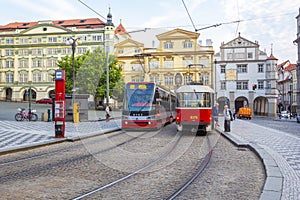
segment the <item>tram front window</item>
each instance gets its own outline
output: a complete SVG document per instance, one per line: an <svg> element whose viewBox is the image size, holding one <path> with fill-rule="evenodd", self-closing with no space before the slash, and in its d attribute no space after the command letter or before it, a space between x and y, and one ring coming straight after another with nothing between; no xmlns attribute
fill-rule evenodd
<svg viewBox="0 0 300 200"><path fill-rule="evenodd" d="M179 93L177 97L178 99L178 106L181 107L209 107L211 99L210 98L209 93L206 93L194 92L192 93Z"/></svg>
<svg viewBox="0 0 300 200"><path fill-rule="evenodd" d="M152 103L152 99L151 95L133 95L135 96L131 96L131 98L129 100L129 104L128 104L130 112L131 111L151 111L149 110L153 109Z"/></svg>

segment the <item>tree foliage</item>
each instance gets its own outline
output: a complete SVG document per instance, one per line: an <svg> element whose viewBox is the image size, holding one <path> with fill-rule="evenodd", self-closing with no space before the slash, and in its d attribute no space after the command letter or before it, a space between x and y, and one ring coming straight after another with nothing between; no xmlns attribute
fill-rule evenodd
<svg viewBox="0 0 300 200"><path fill-rule="evenodd" d="M103 100L106 95L106 55L102 48L99 47L92 52L88 52L82 55L76 57L74 61L75 65L75 87L78 88L77 93L84 94L92 94L95 98L95 103L99 100ZM123 90L125 84L122 78L121 72L122 70L121 66L117 66L117 59L112 55L110 55L108 60L109 76L109 87L110 91L109 95L122 100ZM66 91L71 94L72 91L73 78L72 69L72 57L67 56L58 63L60 69L66 70Z"/></svg>
<svg viewBox="0 0 300 200"><path fill-rule="evenodd" d="M65 70L66 86L66 93L68 94L72 94L73 84L73 69L72 60L72 56L66 55L68 56L66 56L60 60L58 60L58 63L59 69L64 70ZM86 58L86 57L89 52L88 53L74 57L75 78L76 81L76 75L79 69ZM75 86L76 88L76 85Z"/></svg>

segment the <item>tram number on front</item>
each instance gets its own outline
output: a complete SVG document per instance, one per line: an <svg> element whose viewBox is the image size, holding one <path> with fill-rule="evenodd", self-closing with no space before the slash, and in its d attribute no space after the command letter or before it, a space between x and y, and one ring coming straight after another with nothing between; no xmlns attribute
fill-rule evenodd
<svg viewBox="0 0 300 200"><path fill-rule="evenodd" d="M191 121L192 120L194 120L198 119L198 116L190 116Z"/></svg>

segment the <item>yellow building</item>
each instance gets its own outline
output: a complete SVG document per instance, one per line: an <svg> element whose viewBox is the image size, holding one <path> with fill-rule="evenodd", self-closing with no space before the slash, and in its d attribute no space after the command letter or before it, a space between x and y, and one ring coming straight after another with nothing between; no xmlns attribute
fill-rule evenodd
<svg viewBox="0 0 300 200"><path fill-rule="evenodd" d="M200 44L198 41L200 34L180 29L176 29L155 35L159 42L158 46L149 48L142 43L138 41L133 40L129 34L124 38L126 31L121 23L115 30L118 43L115 44L115 54L123 68L123 74L125 82L152 81L164 86L168 87L172 90L181 85L183 85L193 81L196 82L203 82L203 84L214 88L214 69L213 65L214 54L213 47L210 40L207 41L205 46Z"/></svg>
<svg viewBox="0 0 300 200"><path fill-rule="evenodd" d="M58 69L56 62L67 55L72 55L72 50L71 45L66 43L71 36L75 39L80 38L81 43L76 46L75 56L79 55L96 48L100 45L104 46L105 23L97 18L90 18L88 19L80 19L49 21L27 22L22 22L10 23L0 27L0 53L1 57L0 64L0 100L17 101L29 100L29 88L31 88L31 99L33 100L50 96L54 91L54 86L53 75L55 70Z"/></svg>

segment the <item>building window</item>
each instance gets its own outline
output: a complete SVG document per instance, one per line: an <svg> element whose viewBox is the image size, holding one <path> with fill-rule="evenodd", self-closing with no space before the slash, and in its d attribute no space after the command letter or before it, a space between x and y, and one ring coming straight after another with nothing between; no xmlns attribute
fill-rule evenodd
<svg viewBox="0 0 300 200"><path fill-rule="evenodd" d="M141 71L142 67L141 69L141 64L131 64L132 68L132 71Z"/></svg>
<svg viewBox="0 0 300 200"><path fill-rule="evenodd" d="M57 60L55 59L49 59L47 62L47 67L53 67L53 68L57 67Z"/></svg>
<svg viewBox="0 0 300 200"><path fill-rule="evenodd" d="M199 78L199 82L203 83L203 85L209 85L209 76L205 75L204 76L200 76Z"/></svg>
<svg viewBox="0 0 300 200"><path fill-rule="evenodd" d="M271 89L271 83L272 82L268 81L266 83L266 89Z"/></svg>
<svg viewBox="0 0 300 200"><path fill-rule="evenodd" d="M174 66L174 61L172 60L165 60L164 63L164 68L173 68Z"/></svg>
<svg viewBox="0 0 300 200"><path fill-rule="evenodd" d="M118 52L118 54L123 54L123 49L119 49Z"/></svg>
<svg viewBox="0 0 300 200"><path fill-rule="evenodd" d="M48 37L48 43L56 43L57 41L57 37Z"/></svg>
<svg viewBox="0 0 300 200"><path fill-rule="evenodd" d="M272 71L271 66L271 64L266 64L266 71L268 72Z"/></svg>
<svg viewBox="0 0 300 200"><path fill-rule="evenodd" d="M190 41L185 41L183 44L183 48L192 48L193 47L193 43Z"/></svg>
<svg viewBox="0 0 300 200"><path fill-rule="evenodd" d="M19 67L22 68L28 68L29 67L28 62L28 60L21 60L19 61L20 65Z"/></svg>
<svg viewBox="0 0 300 200"><path fill-rule="evenodd" d="M221 90L226 90L226 82L225 81L221 81Z"/></svg>
<svg viewBox="0 0 300 200"><path fill-rule="evenodd" d="M83 42L85 42L89 39L86 38L89 38L85 35L81 35L83 36L80 36L80 40Z"/></svg>
<svg viewBox="0 0 300 200"><path fill-rule="evenodd" d="M28 81L28 73L26 72L22 72L24 73L20 72L19 77L19 82L23 83L27 83Z"/></svg>
<svg viewBox="0 0 300 200"><path fill-rule="evenodd" d="M141 50L140 49L136 49L133 51L137 54L141 53Z"/></svg>
<svg viewBox="0 0 300 200"><path fill-rule="evenodd" d="M7 73L6 74L6 83L13 83L14 81L14 74L11 72Z"/></svg>
<svg viewBox="0 0 300 200"><path fill-rule="evenodd" d="M237 81L236 84L236 89L239 90L248 90L248 81Z"/></svg>
<svg viewBox="0 0 300 200"><path fill-rule="evenodd" d="M159 77L157 76L150 76L150 81L156 83L156 84L160 84Z"/></svg>
<svg viewBox="0 0 300 200"><path fill-rule="evenodd" d="M6 44L14 44L14 38L6 38Z"/></svg>
<svg viewBox="0 0 300 200"><path fill-rule="evenodd" d="M209 85L209 76L204 76L204 85Z"/></svg>
<svg viewBox="0 0 300 200"><path fill-rule="evenodd" d="M264 81L258 81L258 89L264 89Z"/></svg>
<svg viewBox="0 0 300 200"><path fill-rule="evenodd" d="M264 64L258 64L258 73L263 73L264 72L263 68L264 70L263 65Z"/></svg>
<svg viewBox="0 0 300 200"><path fill-rule="evenodd" d="M9 56L14 56L14 50L12 49L9 49L5 50L5 52L6 54L4 55Z"/></svg>
<svg viewBox="0 0 300 200"><path fill-rule="evenodd" d="M159 68L159 62L156 60L151 60L149 63L149 65L151 69L155 69Z"/></svg>
<svg viewBox="0 0 300 200"><path fill-rule="evenodd" d="M248 58L251 59L253 58L253 53L251 52L250 51L247 55Z"/></svg>
<svg viewBox="0 0 300 200"><path fill-rule="evenodd" d="M42 80L41 72L37 71L33 72L33 80L32 81L36 83L37 82L41 82Z"/></svg>
<svg viewBox="0 0 300 200"><path fill-rule="evenodd" d="M192 80L192 75L184 75L184 85L189 84Z"/></svg>
<svg viewBox="0 0 300 200"><path fill-rule="evenodd" d="M61 51L63 55L71 54L72 52L72 48L62 48Z"/></svg>
<svg viewBox="0 0 300 200"><path fill-rule="evenodd" d="M29 52L28 49L20 49L18 52L20 56L28 56L29 53L27 52Z"/></svg>
<svg viewBox="0 0 300 200"><path fill-rule="evenodd" d="M78 50L78 54L83 54L87 52L87 48L85 47L78 47L77 50Z"/></svg>
<svg viewBox="0 0 300 200"><path fill-rule="evenodd" d="M226 73L226 66L225 65L221 65L220 68L220 73Z"/></svg>
<svg viewBox="0 0 300 200"><path fill-rule="evenodd" d="M56 55L58 51L57 48L48 48L47 51L48 51L48 55Z"/></svg>
<svg viewBox="0 0 300 200"><path fill-rule="evenodd" d="M237 65L237 72L240 73L247 73L247 65Z"/></svg>
<svg viewBox="0 0 300 200"><path fill-rule="evenodd" d="M32 38L32 43L33 43L37 44L42 43L42 38Z"/></svg>
<svg viewBox="0 0 300 200"><path fill-rule="evenodd" d="M43 49L33 49L32 51L32 55L42 55Z"/></svg>
<svg viewBox="0 0 300 200"><path fill-rule="evenodd" d="M14 68L14 61L12 60L6 60L6 68Z"/></svg>
<svg viewBox="0 0 300 200"><path fill-rule="evenodd" d="M164 83L166 86L170 86L174 85L174 77L172 76L165 76L164 79Z"/></svg>
<svg viewBox="0 0 300 200"><path fill-rule="evenodd" d="M171 42L164 42L164 49L172 49L173 47L173 43Z"/></svg>
<svg viewBox="0 0 300 200"><path fill-rule="evenodd" d="M36 59L32 61L32 67L42 67L42 60L38 59Z"/></svg>
<svg viewBox="0 0 300 200"><path fill-rule="evenodd" d="M28 38L20 38L19 43L22 44L28 44L29 42L28 43Z"/></svg>
<svg viewBox="0 0 300 200"><path fill-rule="evenodd" d="M102 41L102 35L93 35L92 37L92 41ZM108 36L105 38L109 39L109 35L105 35Z"/></svg>

